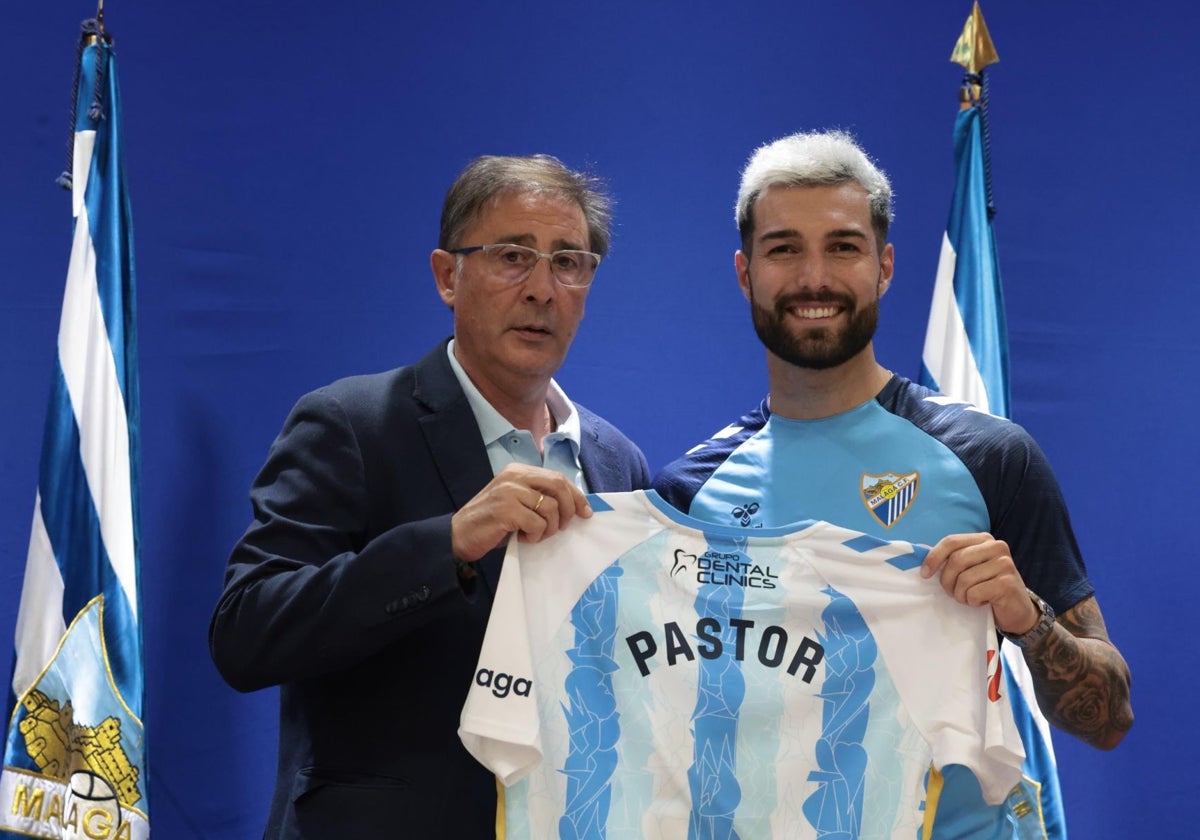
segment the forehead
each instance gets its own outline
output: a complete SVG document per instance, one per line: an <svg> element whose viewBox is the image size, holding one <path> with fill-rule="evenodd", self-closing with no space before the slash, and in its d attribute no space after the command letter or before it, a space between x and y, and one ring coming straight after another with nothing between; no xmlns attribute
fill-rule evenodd
<svg viewBox="0 0 1200 840"><path fill-rule="evenodd" d="M854 181L830 185L804 186L771 186L759 196L754 206L755 239L771 232L786 229L794 230L806 236L820 236L831 230L860 229L868 231L872 228L868 192Z"/></svg>
<svg viewBox="0 0 1200 840"><path fill-rule="evenodd" d="M483 207L478 216L467 229L466 234L469 239L485 238L489 241L532 241L542 243L568 243L577 247L586 247L588 243L587 225L582 208L574 201L556 193L540 191L504 192ZM477 244L488 244L482 241Z"/></svg>

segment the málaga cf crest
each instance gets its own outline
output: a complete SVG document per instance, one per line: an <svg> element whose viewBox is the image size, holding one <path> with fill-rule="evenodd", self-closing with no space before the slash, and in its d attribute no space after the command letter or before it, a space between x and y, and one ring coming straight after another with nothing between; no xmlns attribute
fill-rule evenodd
<svg viewBox="0 0 1200 840"><path fill-rule="evenodd" d="M21 693L11 719L0 777L0 834L67 840L148 840L150 832L144 793L146 769L144 727L116 688L106 650L103 627L104 595L97 595L73 618L53 657L33 683Z"/></svg>
<svg viewBox="0 0 1200 840"><path fill-rule="evenodd" d="M886 528L892 527L909 509L915 499L919 482L919 472L914 472L902 475L892 472L880 475L864 473L861 478L861 494L868 511Z"/></svg>

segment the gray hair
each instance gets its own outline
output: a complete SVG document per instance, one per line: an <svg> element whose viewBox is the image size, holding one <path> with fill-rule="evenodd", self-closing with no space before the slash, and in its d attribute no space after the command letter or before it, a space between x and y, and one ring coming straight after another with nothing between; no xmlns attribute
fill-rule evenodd
<svg viewBox="0 0 1200 840"><path fill-rule="evenodd" d="M554 156L540 154L527 157L481 156L470 162L447 192L442 211L438 248L449 250L459 247L467 229L477 221L487 207L504 195L530 192L551 194L576 203L582 210L588 229L589 249L604 257L610 245L611 201L599 179L586 173L572 171Z"/></svg>
<svg viewBox="0 0 1200 840"><path fill-rule="evenodd" d="M854 181L867 192L873 229L876 235L878 249L883 250L892 217L892 191L887 177L847 132L836 130L792 134L761 146L751 156L742 173L735 212L744 252L749 253L754 230L754 204L762 193L771 187L821 186Z"/></svg>

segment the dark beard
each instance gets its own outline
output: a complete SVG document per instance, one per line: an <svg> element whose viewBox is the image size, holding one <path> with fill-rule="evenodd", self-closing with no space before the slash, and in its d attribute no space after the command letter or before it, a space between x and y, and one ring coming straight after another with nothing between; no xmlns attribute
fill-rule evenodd
<svg viewBox="0 0 1200 840"><path fill-rule="evenodd" d="M830 293L818 294L791 294L776 300L773 308L762 306L754 299L752 281L750 287L753 324L760 339L767 349L782 360L798 367L821 370L840 366L856 356L872 341L877 326L879 306L877 297L859 309L848 296ZM845 330L839 333L824 327L812 328L797 332L788 326L788 309L798 304L824 304L840 304L849 314L849 322Z"/></svg>

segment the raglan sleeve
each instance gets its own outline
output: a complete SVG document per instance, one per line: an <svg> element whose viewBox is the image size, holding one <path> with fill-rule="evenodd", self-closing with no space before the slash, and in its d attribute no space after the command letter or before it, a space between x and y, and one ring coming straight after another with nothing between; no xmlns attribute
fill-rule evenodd
<svg viewBox="0 0 1200 840"><path fill-rule="evenodd" d="M1006 542L1026 585L1062 613L1094 593L1072 525L1063 493L1048 458L1030 435L1017 424L1008 424L994 438L995 455L991 459L998 467L985 472L982 485L988 505L993 536Z"/></svg>

